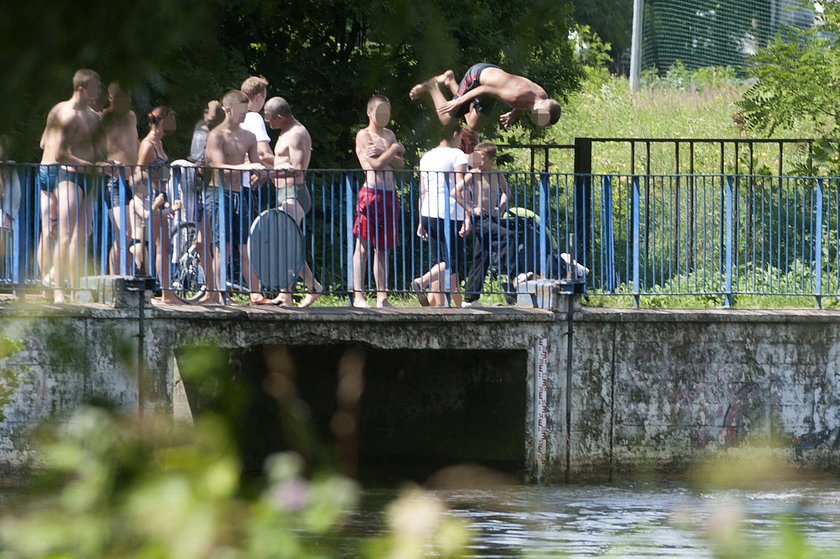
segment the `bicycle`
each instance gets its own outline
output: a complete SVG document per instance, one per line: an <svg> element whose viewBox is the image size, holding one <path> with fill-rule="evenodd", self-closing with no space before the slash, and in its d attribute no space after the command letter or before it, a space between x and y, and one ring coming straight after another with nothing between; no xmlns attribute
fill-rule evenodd
<svg viewBox="0 0 840 559"><path fill-rule="evenodd" d="M247 247L252 267L265 290L278 291L293 286L304 263L304 243L303 234L294 219L278 209L265 210L252 222ZM207 293L206 275L196 243L198 228L194 222L182 222L172 228L170 235L173 256L171 264L174 268L171 275L173 279L171 287L176 297L186 303L194 303ZM226 292L247 294L252 290L233 281L226 281ZM239 250L233 250L231 256L232 277L239 277Z"/></svg>

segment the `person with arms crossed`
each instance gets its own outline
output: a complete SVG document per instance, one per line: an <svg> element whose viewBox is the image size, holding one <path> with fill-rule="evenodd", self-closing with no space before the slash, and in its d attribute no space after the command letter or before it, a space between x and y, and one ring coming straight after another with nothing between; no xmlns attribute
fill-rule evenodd
<svg viewBox="0 0 840 559"><path fill-rule="evenodd" d="M386 126L390 120L390 102L386 96L374 95L367 103L368 126L356 133L355 150L361 167L365 172L365 181L359 192L353 233L357 237L353 258L354 307L364 308L369 306L365 298L364 284L369 245L373 245L373 273L377 294L377 308L390 307L387 291L387 262L388 250L395 247L399 240L397 232L397 217L400 213L399 197L395 189L394 169L403 169L405 148Z"/></svg>

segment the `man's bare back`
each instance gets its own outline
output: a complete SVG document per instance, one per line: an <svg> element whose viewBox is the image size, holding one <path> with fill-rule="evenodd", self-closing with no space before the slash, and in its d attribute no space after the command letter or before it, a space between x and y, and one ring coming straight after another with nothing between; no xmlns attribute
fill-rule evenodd
<svg viewBox="0 0 840 559"><path fill-rule="evenodd" d="M448 125L455 119L464 116L469 127L475 130L479 127L490 108L481 107L481 98L489 98L496 99L510 106L511 110L499 117L500 123L506 128L516 120L522 112L531 112L535 123L541 127L556 123L560 116L560 105L555 100L548 98L546 91L542 87L525 77L508 73L495 65L482 63L475 65L469 69L460 83L455 78L454 72L450 70L414 86L408 94L413 101L429 93L434 103L436 112L442 124ZM450 93L455 97L448 99L443 95L441 87Z"/></svg>
<svg viewBox="0 0 840 559"><path fill-rule="evenodd" d="M114 111L106 111L102 116L102 123L100 133L103 138L104 145L101 150L108 161L126 165L136 165L139 147L139 140L137 130L137 122L135 113L131 111L122 114Z"/></svg>
<svg viewBox="0 0 840 559"><path fill-rule="evenodd" d="M494 96L514 109L530 110L537 99L547 99L547 94L543 88L530 80L524 77L511 74L499 68L489 67L482 71L481 75L480 84L486 87L486 94Z"/></svg>

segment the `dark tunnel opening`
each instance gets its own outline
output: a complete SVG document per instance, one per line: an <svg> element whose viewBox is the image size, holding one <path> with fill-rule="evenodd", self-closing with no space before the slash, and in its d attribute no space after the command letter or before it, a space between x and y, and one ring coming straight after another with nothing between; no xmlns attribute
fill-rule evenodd
<svg viewBox="0 0 840 559"><path fill-rule="evenodd" d="M277 451L294 450L302 454L312 469L332 466L370 486L393 485L408 481L422 483L442 468L465 463L475 464L521 478L525 467L525 448L527 352L523 350L386 350L347 345L292 346L272 345L225 351L230 366L218 369L220 378L208 382L205 371L193 371L183 350L177 359L193 414L211 410L227 415L247 474L259 475L266 457Z"/></svg>

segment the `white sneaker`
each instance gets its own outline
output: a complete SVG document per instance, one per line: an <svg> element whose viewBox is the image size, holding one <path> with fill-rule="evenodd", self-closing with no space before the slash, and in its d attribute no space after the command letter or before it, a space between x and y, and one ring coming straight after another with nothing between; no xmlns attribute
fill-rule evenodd
<svg viewBox="0 0 840 559"><path fill-rule="evenodd" d="M534 276L533 272L528 272L526 273L521 273L516 277L515 284L523 283L531 280L535 277Z"/></svg>
<svg viewBox="0 0 840 559"><path fill-rule="evenodd" d="M481 301L462 301L461 305L459 305L463 308L478 307L482 307L483 305L479 302Z"/></svg>

